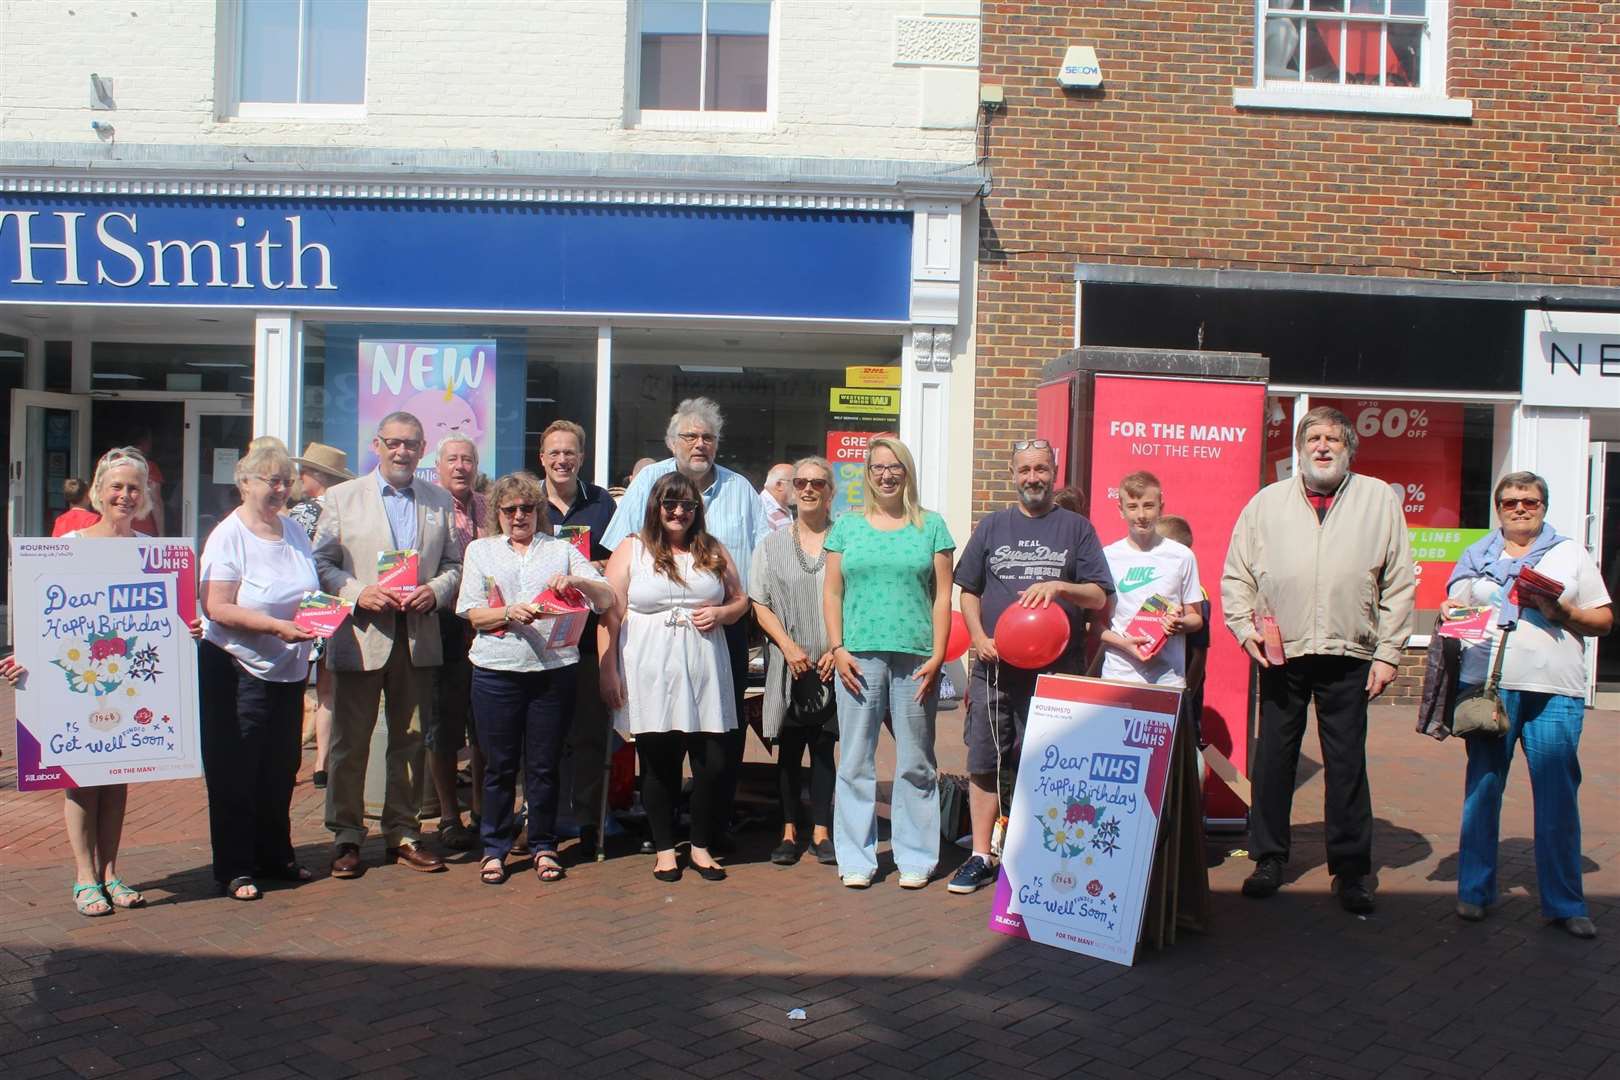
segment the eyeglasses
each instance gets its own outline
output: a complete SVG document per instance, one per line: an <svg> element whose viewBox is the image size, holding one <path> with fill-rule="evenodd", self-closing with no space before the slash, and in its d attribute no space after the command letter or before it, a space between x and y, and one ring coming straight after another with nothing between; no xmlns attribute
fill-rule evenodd
<svg viewBox="0 0 1620 1080"><path fill-rule="evenodd" d="M1052 444L1047 439L1036 439L1032 440L1013 441L1012 446L1014 452L1020 452L1031 449L1044 450L1053 450Z"/></svg>
<svg viewBox="0 0 1620 1080"><path fill-rule="evenodd" d="M378 435L378 439L388 451L394 451L403 448L414 452L422 450L425 442L421 439L395 438L386 438Z"/></svg>
<svg viewBox="0 0 1620 1080"><path fill-rule="evenodd" d="M500 507L498 512L507 517L514 517L520 514L531 517L536 511L536 503L519 503Z"/></svg>
<svg viewBox="0 0 1620 1080"><path fill-rule="evenodd" d="M1497 504L1499 509L1510 510L1522 507L1526 510L1533 511L1543 508L1544 503L1543 499L1532 497L1510 498L1499 499Z"/></svg>
<svg viewBox="0 0 1620 1080"><path fill-rule="evenodd" d="M691 446L700 442L709 445L717 444L717 436L711 433L681 432L677 436L686 446Z"/></svg>
<svg viewBox="0 0 1620 1080"><path fill-rule="evenodd" d="M822 478L794 477L791 482L795 490L804 490L808 488L820 491L828 489L830 485L828 481Z"/></svg>
<svg viewBox="0 0 1620 1080"><path fill-rule="evenodd" d="M897 464L883 465L873 464L868 467L870 472L877 476L903 476L906 472L906 468L903 464L895 463Z"/></svg>
<svg viewBox="0 0 1620 1080"><path fill-rule="evenodd" d="M682 512L689 515L695 513L699 504L695 501L682 499L664 499L661 503L662 510L667 514Z"/></svg>
<svg viewBox="0 0 1620 1080"><path fill-rule="evenodd" d="M273 490L280 489L290 489L292 481L289 477L275 476L255 475L252 477Z"/></svg>

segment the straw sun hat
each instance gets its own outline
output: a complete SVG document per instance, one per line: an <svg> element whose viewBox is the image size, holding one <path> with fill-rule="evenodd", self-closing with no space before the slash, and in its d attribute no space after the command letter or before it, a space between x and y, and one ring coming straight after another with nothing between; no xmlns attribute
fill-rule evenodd
<svg viewBox="0 0 1620 1080"><path fill-rule="evenodd" d="M342 480L354 480L354 475L347 467L348 458L345 451L321 443L311 442L306 447L302 456L293 457L292 461L298 469L306 469Z"/></svg>

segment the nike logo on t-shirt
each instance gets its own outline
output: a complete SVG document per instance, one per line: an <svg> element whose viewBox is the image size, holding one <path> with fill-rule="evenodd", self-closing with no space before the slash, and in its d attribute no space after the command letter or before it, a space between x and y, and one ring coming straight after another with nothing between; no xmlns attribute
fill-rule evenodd
<svg viewBox="0 0 1620 1080"><path fill-rule="evenodd" d="M1157 578L1157 570L1152 567L1138 566L1130 569L1123 578L1116 583L1117 591L1123 593L1134 591L1138 588L1151 584Z"/></svg>

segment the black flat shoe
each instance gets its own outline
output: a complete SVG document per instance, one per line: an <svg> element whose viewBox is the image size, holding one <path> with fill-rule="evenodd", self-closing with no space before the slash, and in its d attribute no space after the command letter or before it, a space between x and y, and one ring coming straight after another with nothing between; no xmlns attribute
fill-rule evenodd
<svg viewBox="0 0 1620 1080"><path fill-rule="evenodd" d="M836 865L837 859L833 842L830 836L826 839L818 842L812 842L809 848L810 853L815 857L818 863L825 865Z"/></svg>
<svg viewBox="0 0 1620 1080"><path fill-rule="evenodd" d="M788 866L796 864L801 859L801 850L795 840L784 840L770 853L770 861L774 864L782 866Z"/></svg>
<svg viewBox="0 0 1620 1080"><path fill-rule="evenodd" d="M681 867L678 864L676 867L666 870L654 869L653 875L658 881L669 883L677 882L682 879L683 872Z"/></svg>
<svg viewBox="0 0 1620 1080"><path fill-rule="evenodd" d="M326 770L316 770L312 776L312 784L315 789L325 789L328 781L328 774Z"/></svg>
<svg viewBox="0 0 1620 1080"><path fill-rule="evenodd" d="M706 881L715 882L723 881L728 877L725 869L719 865L703 866L693 863L692 868L698 875Z"/></svg>

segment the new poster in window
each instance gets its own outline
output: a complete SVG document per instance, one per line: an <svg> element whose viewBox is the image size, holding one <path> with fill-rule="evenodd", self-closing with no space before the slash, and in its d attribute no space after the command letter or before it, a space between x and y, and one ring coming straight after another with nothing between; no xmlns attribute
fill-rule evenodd
<svg viewBox="0 0 1620 1080"><path fill-rule="evenodd" d="M480 462L496 461L496 342L491 339L453 340L395 340L361 339L358 344L357 444L360 475L375 468L378 460L372 441L381 420L391 412L402 411L416 416L424 426L425 448L416 475L425 480L436 481L436 450L451 435L466 437L477 447Z"/></svg>
<svg viewBox="0 0 1620 1080"><path fill-rule="evenodd" d="M28 672L16 695L18 790L64 788L201 776L197 702L196 648L187 629L196 607L195 554L190 539L88 538L46 540L14 537L11 544L17 660Z"/></svg>

